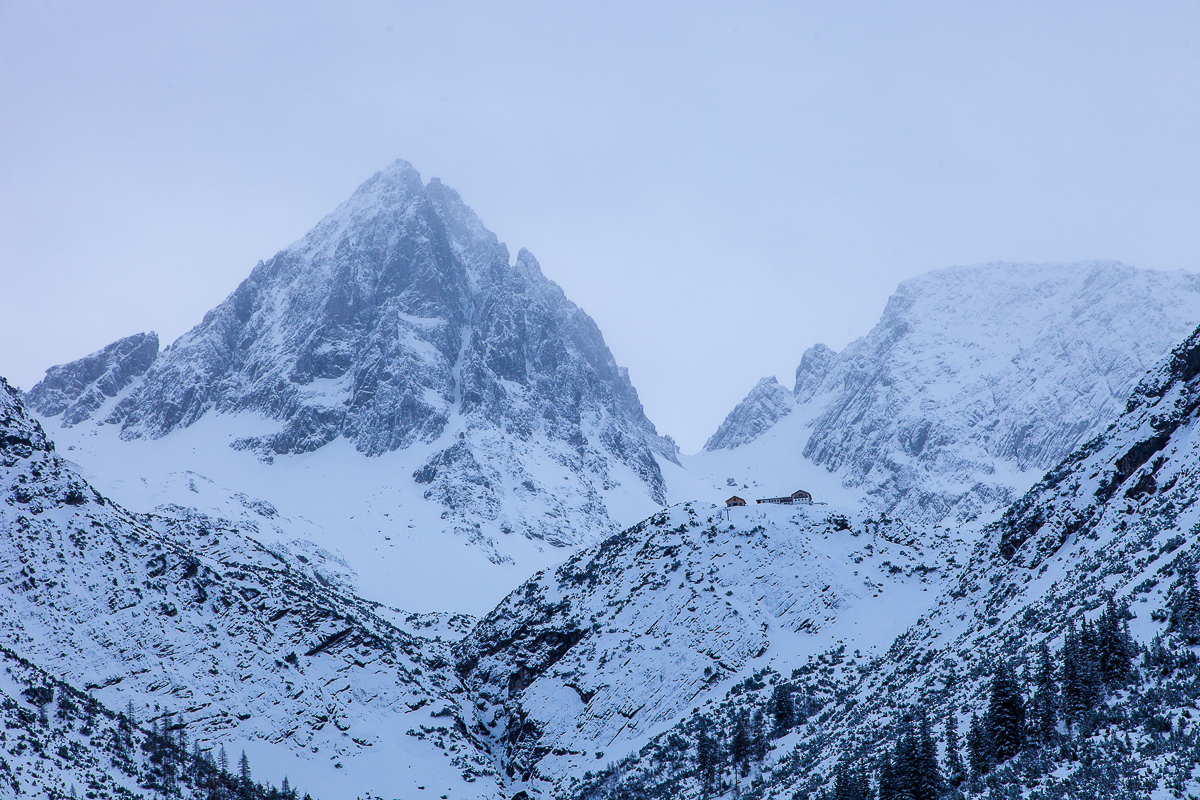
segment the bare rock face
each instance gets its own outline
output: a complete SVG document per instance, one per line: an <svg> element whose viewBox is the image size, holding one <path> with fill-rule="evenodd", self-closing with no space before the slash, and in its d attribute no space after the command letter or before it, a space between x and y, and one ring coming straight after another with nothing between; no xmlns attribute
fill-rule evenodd
<svg viewBox="0 0 1200 800"><path fill-rule="evenodd" d="M1123 413L1109 428L1064 459L1022 498L1007 509L1003 517L991 528L999 557L1029 568L1039 567L1074 535L1080 541L1097 530L1113 530L1132 540L1135 534L1155 535L1178 526L1179 510L1194 506L1200 494L1200 471L1194 430L1200 408L1200 328L1145 377L1128 400Z"/></svg>
<svg viewBox="0 0 1200 800"><path fill-rule="evenodd" d="M62 427L69 427L89 418L108 400L146 373L158 355L159 341L155 332L137 334L119 340L98 351L70 364L52 367L43 379L25 397L26 402L41 414L52 417L61 415Z"/></svg>
<svg viewBox="0 0 1200 800"><path fill-rule="evenodd" d="M411 165L399 160L364 183L351 198L295 244L257 266L240 286L197 325L139 371L138 383L119 402L105 406L76 400L63 425L89 418L121 426L122 439L162 438L208 415L252 415L279 423L274 431L234 439L233 447L255 451L264 459L312 452L344 438L366 457L431 444L435 451L412 477L466 529L483 520L559 543L573 539L563 513L591 515L602 532L610 531L602 493L623 481L643 484L643 494L659 504L665 492L656 454L674 461L675 445L655 432L626 373L616 363L595 323L544 276L534 255L522 249L513 262L507 250L454 191L433 178L426 186ZM55 368L30 393L31 402L46 417L62 413L98 368L89 365L111 351L107 364L131 348L125 339L80 362ZM530 496L538 507L518 521L502 521L503 509L523 507ZM547 470L558 484L565 468L572 485L548 491Z"/></svg>

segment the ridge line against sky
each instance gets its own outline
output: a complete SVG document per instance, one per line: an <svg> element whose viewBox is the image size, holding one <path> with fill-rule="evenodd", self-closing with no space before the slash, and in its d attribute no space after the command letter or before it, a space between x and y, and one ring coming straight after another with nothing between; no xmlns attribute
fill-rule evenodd
<svg viewBox="0 0 1200 800"><path fill-rule="evenodd" d="M759 4L747 10L715 5L357 4L352 8L220 3L193 8L132 2L117 9L19 1L0 5L0 210L0 274L8 301L0 322L0 373L28 389L49 365L73 360L131 333L155 329L168 344L232 291L256 263L294 242L368 177L398 157L454 188L511 250L527 247L568 296L596 320L619 363L628 367L652 422L694 453L758 379L774 373L786 387L804 349L820 340L838 349L870 329L899 281L936 268L1001 260L1035 262L1111 259L1153 270L1200 268L1200 6L1159 3L953 5Z"/></svg>

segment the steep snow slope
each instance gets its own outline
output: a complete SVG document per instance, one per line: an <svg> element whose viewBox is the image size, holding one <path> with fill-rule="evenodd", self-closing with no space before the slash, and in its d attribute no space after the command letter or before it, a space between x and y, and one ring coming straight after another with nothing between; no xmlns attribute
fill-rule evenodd
<svg viewBox="0 0 1200 800"><path fill-rule="evenodd" d="M1141 381L1113 425L1063 460L979 536L966 568L944 586L945 592L921 610L922 617L855 670L835 669L832 649L818 659L819 669L791 675L799 693L825 686L821 711L769 753L757 775L759 797L802 797L828 784L834 765L841 760L873 768L883 745L893 744L900 721L919 708L937 722L953 714L963 732L973 712L982 716L988 703L988 684L997 664L1033 664L1040 643L1058 652L1069 624L1085 617L1094 622L1108 600L1128 605L1135 640L1146 645L1169 629L1170 608L1184 600L1188 576L1200 560L1200 335L1199 328ZM1096 730L1043 758L1039 771L1011 779L1039 780L1050 770L1058 780L1082 768L1084 738L1106 756L1133 762L1131 797L1165 797L1195 789L1195 733L1190 722L1198 696L1193 672L1171 676L1171 669L1150 666L1144 692L1119 692L1099 714ZM668 768L654 760L654 747L575 788L583 796L655 788L674 797L700 797L703 793L689 754ZM725 697L730 707L714 711L717 724L727 728L738 709L764 708L771 688L760 684L757 690ZM1168 747L1151 723L1130 714L1131 707L1151 705L1155 721L1176 720ZM1167 639L1169 656L1186 665L1196 649L1178 634ZM676 725L658 741L666 748L672 736L695 738L686 725ZM1081 790L1067 797L1098 796Z"/></svg>
<svg viewBox="0 0 1200 800"><path fill-rule="evenodd" d="M1200 275L1142 270L1111 262L1064 265L996 264L939 271L901 283L872 332L835 355L821 345L807 352L798 371L792 408L778 391L771 393L771 403L756 402L762 383L726 421L695 466L714 478L734 475L752 464L739 450L777 430L776 444L764 450L802 452L805 459L835 474L844 487L862 493L872 506L914 521L969 520L998 510L1028 488L1044 471L1115 419L1141 375L1200 321Z"/></svg>
<svg viewBox="0 0 1200 800"><path fill-rule="evenodd" d="M535 258L523 249L512 263L507 250L453 191L435 179L425 186L412 166L400 161L374 176L300 241L258 266L230 297L157 357L145 352L153 337L127 339L74 364L54 368L27 396L45 421L61 416L59 440L101 489L132 508L149 511L148 501L188 506L199 498L174 492L160 478L192 470L218 485L268 501L288 518L305 517L315 524L317 546L342 553L358 573L360 590L392 604L483 612L524 576L563 557L554 548L591 542L660 508L666 496L660 466L675 459L675 447L648 422L625 370L617 366L594 322L543 275ZM142 341L136 368L118 370L124 384L96 365L124 363L125 342ZM442 585L481 587L479 592L439 591L426 576L442 570ZM489 567L485 558L499 565L520 560L516 578Z"/></svg>
<svg viewBox="0 0 1200 800"><path fill-rule="evenodd" d="M39 424L26 414L14 390L0 382L0 642L58 678L90 692L109 708L133 707L144 720L173 710L195 743L250 749L261 762L326 796L409 793L421 785L493 796L499 791L490 759L461 724L448 638L458 638L471 621L407 615L354 597L333 585L305 557L260 544L224 522L194 515L175 519L131 514L94 490L54 453Z"/></svg>
<svg viewBox="0 0 1200 800"><path fill-rule="evenodd" d="M512 594L457 646L459 672L507 772L527 791L539 793L630 751L757 670L805 661L808 656L844 644L870 654L916 620L937 594L938 585L966 552L944 532L915 532L899 521L859 516L830 506L760 506L727 510L687 504L673 507L534 578Z"/></svg>
<svg viewBox="0 0 1200 800"><path fill-rule="evenodd" d="M0 793L6 797L87 798L94 800L168 795L187 800L206 800L221 791L231 797L238 789L236 752L229 756L229 773L219 774L219 753L203 747L192 750L186 726L160 712L130 718L126 712L117 713L97 701L93 696L61 681L6 648L0 647L0 715L5 725L0 740L5 755L0 758ZM272 785L286 786L304 795L306 787L251 761L252 796L278 796Z"/></svg>
<svg viewBox="0 0 1200 800"><path fill-rule="evenodd" d="M1107 599L1130 603L1133 635L1144 644L1168 628L1165 608L1181 590L1181 575L1200 561L1200 438L1196 437L1200 395L1200 328L1149 373L1136 388L1121 415L1107 430L1072 453L985 531L966 570L925 621L898 638L882 668L829 714L837 733L822 752L827 760L850 735L869 735L906 704L924 696L935 718L947 708L981 711L986 699L986 681L997 658L1030 659L1039 641L1059 649L1068 621L1085 615L1094 621ZM793 774L770 793L785 798L807 779ZM952 672L959 678L951 692L938 691ZM1163 696L1163 713L1176 713L1168 696ZM936 669L918 669L921 664L939 664Z"/></svg>

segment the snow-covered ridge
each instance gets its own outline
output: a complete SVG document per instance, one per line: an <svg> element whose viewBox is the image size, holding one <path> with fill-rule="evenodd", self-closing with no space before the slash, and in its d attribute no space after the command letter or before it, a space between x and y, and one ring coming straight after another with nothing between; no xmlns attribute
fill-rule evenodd
<svg viewBox="0 0 1200 800"><path fill-rule="evenodd" d="M465 621L404 614L355 597L321 576L305 558L278 547L265 547L225 521L202 517L170 518L130 513L95 491L55 453L39 424L26 413L15 391L0 379L0 627L1 644L114 709L133 704L142 720L174 711L192 741L207 749L223 743L247 747L325 796L354 796L364 790L414 789L426 781L444 790L470 779L488 796L496 792L490 761L458 727L448 731L445 723L463 715L453 691L459 682L449 667L451 642ZM396 761L420 765L418 771L395 776L381 768Z"/></svg>
<svg viewBox="0 0 1200 800"><path fill-rule="evenodd" d="M914 531L901 522L822 505L764 506L719 510L705 504L685 504L671 508L579 554L555 570L539 574L509 596L456 647L458 667L483 729L511 775L526 781L525 788L546 790L597 766L596 758L617 759L685 716L691 708L723 695L735 681L770 664L780 669L846 641L869 652L884 646L919 615L965 551L944 532Z"/></svg>
<svg viewBox="0 0 1200 800"><path fill-rule="evenodd" d="M804 356L793 393L807 423L802 430L789 429L787 447L801 448L806 459L837 474L845 486L860 491L873 506L912 520L971 519L1003 507L1053 465L1116 418L1141 375L1200 322L1200 275L1142 270L1110 261L1075 264L996 264L940 270L901 283L872 331L837 354L819 345ZM744 442L760 438L790 413L782 394L775 409L739 426L722 427L724 440Z"/></svg>
<svg viewBox="0 0 1200 800"><path fill-rule="evenodd" d="M158 355L159 341L155 332L137 334L119 340L75 362L49 368L45 378L26 395L26 402L47 416L60 418L62 427L69 427L87 419L149 369Z"/></svg>
<svg viewBox="0 0 1200 800"><path fill-rule="evenodd" d="M795 404L792 393L780 385L775 376L762 379L726 418L718 429L705 444L704 450L731 449L753 440L793 410Z"/></svg>

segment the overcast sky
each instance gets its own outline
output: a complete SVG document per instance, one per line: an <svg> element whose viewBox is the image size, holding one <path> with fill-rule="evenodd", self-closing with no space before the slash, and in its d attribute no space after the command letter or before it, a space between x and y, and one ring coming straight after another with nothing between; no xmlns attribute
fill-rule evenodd
<svg viewBox="0 0 1200 800"><path fill-rule="evenodd" d="M838 349L870 329L898 281L935 268L996 260L1044 261L1110 258L1153 269L1200 271L1200 3L678 3L95 3L0 0L0 374L28 389L48 366L77 358L134 331L157 330L166 345L232 291L256 263L296 240L371 174L399 156L455 188L512 251L527 246L572 299L596 319L619 363L628 366L651 420L694 452L758 378L774 373L788 387L803 349L820 340Z"/></svg>

